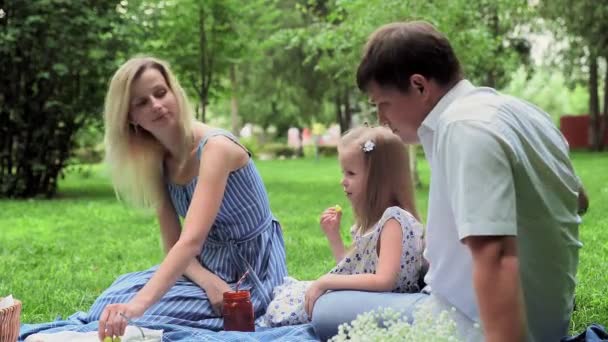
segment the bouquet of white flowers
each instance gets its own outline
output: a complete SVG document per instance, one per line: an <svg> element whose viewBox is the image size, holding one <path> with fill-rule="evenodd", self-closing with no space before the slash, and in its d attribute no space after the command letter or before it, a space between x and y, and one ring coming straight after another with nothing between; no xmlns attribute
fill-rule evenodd
<svg viewBox="0 0 608 342"><path fill-rule="evenodd" d="M380 309L372 311L359 315L353 322L340 325L338 335L334 336L330 341L336 342L347 341L389 341L444 342L457 342L461 341L457 336L456 324L447 311L442 311L437 317L434 313L431 306L421 305L413 314L414 319L412 324L409 323L407 317L400 312L389 308Z"/></svg>

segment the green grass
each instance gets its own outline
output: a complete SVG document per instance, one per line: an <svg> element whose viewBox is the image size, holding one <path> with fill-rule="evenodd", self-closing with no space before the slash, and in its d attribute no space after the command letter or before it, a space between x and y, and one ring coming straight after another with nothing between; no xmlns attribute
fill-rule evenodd
<svg viewBox="0 0 608 342"><path fill-rule="evenodd" d="M70 172L60 185L58 198L51 200L0 200L0 295L11 293L24 302L22 321L31 323L49 321L60 315L64 317L78 310L86 311L96 297L120 274L147 268L161 261L162 255L156 219L151 215L133 210L118 202L100 166L86 167L86 172ZM329 205L340 204L344 209L344 229L352 222L351 211L339 185L340 173L336 159L323 159L317 162L311 160L257 161L256 163L266 183L273 211L282 223L285 234L289 273L298 279L313 279L328 271L333 265L331 253L317 223L320 212ZM574 314L572 330L577 331L592 322L608 325L608 275L605 271L608 258L608 171L608 154L575 153L573 157L577 171L585 183L591 200L590 209L581 228L581 239L584 244L581 254L577 292L577 310ZM424 218L426 212L427 188L423 187L417 194L418 207ZM428 165L422 160L419 165L424 184L428 184Z"/></svg>

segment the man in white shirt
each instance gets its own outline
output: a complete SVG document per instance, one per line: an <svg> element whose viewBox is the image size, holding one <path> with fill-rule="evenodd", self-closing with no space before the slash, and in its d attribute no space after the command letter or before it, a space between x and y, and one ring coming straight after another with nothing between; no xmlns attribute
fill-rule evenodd
<svg viewBox="0 0 608 342"><path fill-rule="evenodd" d="M421 143L431 168L425 256L431 265L425 279L431 290L430 300L445 308L455 307L455 316L460 333L467 340L481 339L481 332L475 330L475 323L480 323L485 341L557 341L567 333L572 309L580 243L578 239L578 196L582 187L569 160L567 143L545 112L521 100L500 94L491 88L478 88L463 78L460 65L446 37L426 22L407 22L385 25L372 34L366 46L357 74L358 85L376 106L380 122L388 125L408 144Z"/></svg>

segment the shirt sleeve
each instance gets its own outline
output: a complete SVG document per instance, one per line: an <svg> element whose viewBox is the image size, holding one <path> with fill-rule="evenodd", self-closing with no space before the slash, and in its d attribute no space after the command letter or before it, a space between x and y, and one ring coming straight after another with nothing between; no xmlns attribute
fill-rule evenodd
<svg viewBox="0 0 608 342"><path fill-rule="evenodd" d="M486 123L461 121L449 123L444 129L437 144L438 167L445 178L446 190L456 223L460 240L470 236L513 236L517 234L516 198L512 164L515 155L510 145L500 135L489 128Z"/></svg>

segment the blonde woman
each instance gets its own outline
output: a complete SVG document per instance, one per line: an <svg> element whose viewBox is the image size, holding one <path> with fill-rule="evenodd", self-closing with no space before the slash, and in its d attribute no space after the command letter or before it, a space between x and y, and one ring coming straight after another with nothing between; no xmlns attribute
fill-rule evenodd
<svg viewBox="0 0 608 342"><path fill-rule="evenodd" d="M165 62L149 57L132 58L122 65L111 80L105 106L105 141L107 162L111 169L112 181L119 195L137 206L156 208L166 255L161 265L145 271L123 275L97 299L88 315L88 321L99 320L99 338L123 335L127 323L124 316L131 318L141 317L145 323L174 324L216 330L222 327L220 312L223 292L229 291L240 276L249 271L243 287L250 288L256 316L263 314L270 300L273 287L280 284L287 273L283 238L280 226L272 214L264 184L246 149L228 132L210 127L194 120L186 95Z"/></svg>
<svg viewBox="0 0 608 342"><path fill-rule="evenodd" d="M421 298L427 296L419 293L423 267L423 229L416 217L407 151L398 136L385 127L358 127L344 135L338 146L339 158L343 173L342 187L354 211L356 224L350 230L353 240L352 248L346 250L340 235L341 209L334 207L327 208L321 215L320 225L327 237L337 264L329 273L314 281L295 281L291 279L275 289L275 296L263 320L268 326L294 325L314 320L313 309L318 298L328 291L343 290L368 291L364 292L346 291L350 305L365 307L367 293L382 293L386 295L401 293L416 293ZM344 308L349 312L348 304L331 310L337 317ZM380 303L371 303L370 311Z"/></svg>

